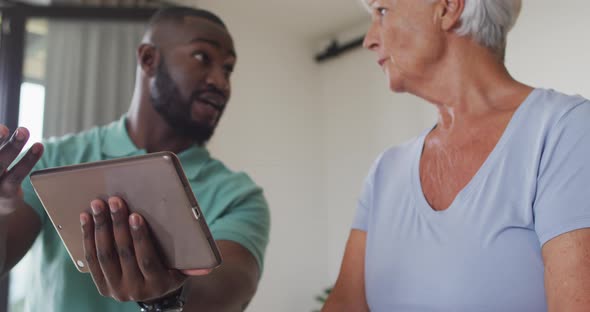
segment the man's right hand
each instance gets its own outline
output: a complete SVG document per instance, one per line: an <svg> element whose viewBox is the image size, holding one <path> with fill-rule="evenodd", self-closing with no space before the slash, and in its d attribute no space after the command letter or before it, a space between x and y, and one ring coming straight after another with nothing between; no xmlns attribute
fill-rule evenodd
<svg viewBox="0 0 590 312"><path fill-rule="evenodd" d="M39 143L35 143L19 161L9 170L8 169L12 163L18 156L29 138L29 131L25 128L18 128L11 136L8 127L0 124L0 218L5 215L12 213L22 201L23 195L21 184L24 178L28 175L43 153L43 146Z"/></svg>

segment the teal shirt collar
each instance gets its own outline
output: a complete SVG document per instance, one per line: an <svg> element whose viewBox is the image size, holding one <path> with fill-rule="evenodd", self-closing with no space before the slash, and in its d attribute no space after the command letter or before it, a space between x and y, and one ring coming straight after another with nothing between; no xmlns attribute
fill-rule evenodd
<svg viewBox="0 0 590 312"><path fill-rule="evenodd" d="M145 150L137 148L130 138L126 128L126 115L105 128L102 145L102 153L109 159L132 156L147 154ZM203 166L210 158L209 152L204 148L196 144L176 155L180 160L188 179L195 179Z"/></svg>

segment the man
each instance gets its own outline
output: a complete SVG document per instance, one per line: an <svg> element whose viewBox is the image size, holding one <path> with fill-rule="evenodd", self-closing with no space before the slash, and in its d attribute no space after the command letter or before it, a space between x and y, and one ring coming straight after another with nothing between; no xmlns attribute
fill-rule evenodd
<svg viewBox="0 0 590 312"><path fill-rule="evenodd" d="M138 301L144 311L180 311L182 296L186 302L184 311L242 311L254 295L263 266L263 256L268 241L269 221L268 207L260 189L244 174L232 173L220 162L211 158L204 147L217 126L230 95L230 78L236 59L232 39L223 22L210 12L186 8L161 9L152 19L137 53L138 71L134 94L129 111L121 120L82 133L35 144L10 170L5 170L17 156L28 138L28 131L21 127L0 149L0 220L0 272L5 275L31 247L35 264L31 269L33 277L30 292L27 296L27 306L30 311L139 311ZM91 275L78 273L26 177L31 170L149 153L169 150L178 154L224 259L222 266L209 274L190 278L177 271L165 268L152 242L147 225L140 215L128 212L125 202L114 196L106 202L96 200L90 203L92 214L80 213L82 239ZM8 138L8 128L0 126L0 138Z"/></svg>

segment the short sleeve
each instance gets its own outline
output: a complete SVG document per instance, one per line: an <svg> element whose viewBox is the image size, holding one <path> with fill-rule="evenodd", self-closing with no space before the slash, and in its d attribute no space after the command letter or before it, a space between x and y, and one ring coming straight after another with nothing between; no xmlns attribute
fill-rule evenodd
<svg viewBox="0 0 590 312"><path fill-rule="evenodd" d="M366 232L368 231L368 224L370 212L370 209L372 205L372 196L374 188L375 173L382 156L380 156L374 163L371 168L368 175L365 179L361 193L357 203L357 208L355 216L352 223L352 229L360 230Z"/></svg>
<svg viewBox="0 0 590 312"><path fill-rule="evenodd" d="M590 227L590 102L585 101L576 105L564 114L547 135L540 161L539 172L537 179L537 192L533 207L535 218L535 229L542 245L553 238L570 231Z"/></svg>
<svg viewBox="0 0 590 312"><path fill-rule="evenodd" d="M262 273L264 265L264 256L268 241L270 226L270 214L267 202L264 197L262 189L252 183L253 184L243 185L238 195L220 217L210 224L210 229L215 240L226 240L233 241L241 245L249 251L253 255L257 262Z"/></svg>

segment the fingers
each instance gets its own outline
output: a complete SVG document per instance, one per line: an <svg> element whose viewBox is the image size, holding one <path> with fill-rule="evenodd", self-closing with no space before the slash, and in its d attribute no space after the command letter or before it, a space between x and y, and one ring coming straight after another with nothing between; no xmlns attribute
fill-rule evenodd
<svg viewBox="0 0 590 312"><path fill-rule="evenodd" d="M100 294L106 296L109 294L107 285L99 263L96 254L96 248L94 234L94 225L89 214L84 212L85 213L81 213L80 218L83 236L83 243L85 259L89 270Z"/></svg>
<svg viewBox="0 0 590 312"><path fill-rule="evenodd" d="M111 197L108 201L111 214L113 230L117 253L119 257L123 278L125 280L133 281L139 284L143 284L144 281L143 276L137 264L133 242L129 228L128 220L129 214L128 209L124 201L117 197Z"/></svg>
<svg viewBox="0 0 590 312"><path fill-rule="evenodd" d="M129 217L129 222L131 229L131 233L136 254L137 261L140 269L143 275L146 280L156 280L162 277L162 273L168 270L162 265L160 255L157 253L146 224L143 218L139 215L133 212Z"/></svg>
<svg viewBox="0 0 590 312"><path fill-rule="evenodd" d="M9 129L5 126L1 124L0 125L0 147L6 142L9 136Z"/></svg>
<svg viewBox="0 0 590 312"><path fill-rule="evenodd" d="M189 276L201 276L210 274L213 270L214 269L189 269L185 270L181 270L182 274Z"/></svg>
<svg viewBox="0 0 590 312"><path fill-rule="evenodd" d="M174 284L177 284L179 288L186 280L187 280L189 276L187 275L182 271L174 269L170 269L172 270L169 270L169 274ZM208 274L212 271L210 270L206 273L205 274L204 270L199 270L199 274L196 275L204 275Z"/></svg>
<svg viewBox="0 0 590 312"><path fill-rule="evenodd" d="M93 214L95 243L96 247L96 256L101 269L108 285L112 287L117 288L121 280L121 268L117 252L115 248L111 220L108 210L103 200L95 200L91 202L91 209Z"/></svg>
<svg viewBox="0 0 590 312"><path fill-rule="evenodd" d="M27 176L41 156L43 151L42 145L38 143L34 144L18 163L14 165L10 171L6 171L10 165L18 156L29 137L29 131L25 128L18 128L9 139L8 136L8 130L4 125L0 129L0 175L1 173L0 183L1 191L9 193L13 193L18 190L23 179Z"/></svg>
<svg viewBox="0 0 590 312"><path fill-rule="evenodd" d="M40 158L43 152L43 145L39 143L35 143L26 153L19 162L14 165L2 178L3 188L10 190L11 189L18 188L24 179L31 171L34 166Z"/></svg>
<svg viewBox="0 0 590 312"><path fill-rule="evenodd" d="M2 152L1 157L4 164L4 168L1 167L2 171L6 169L11 162L18 156L21 150L24 146L29 136L28 130L25 128L18 128L12 135L10 138L4 136L2 139L7 141L0 147Z"/></svg>
<svg viewBox="0 0 590 312"><path fill-rule="evenodd" d="M135 213L130 215L126 203L118 197L110 197L107 204L101 200L91 201L92 217L86 213L81 213L81 222L84 235L84 250L89 269L100 293L104 296L108 296L120 301L143 301L161 297L169 292L182 286L187 277L178 270L170 270L165 267L152 239L148 225L142 217Z"/></svg>

